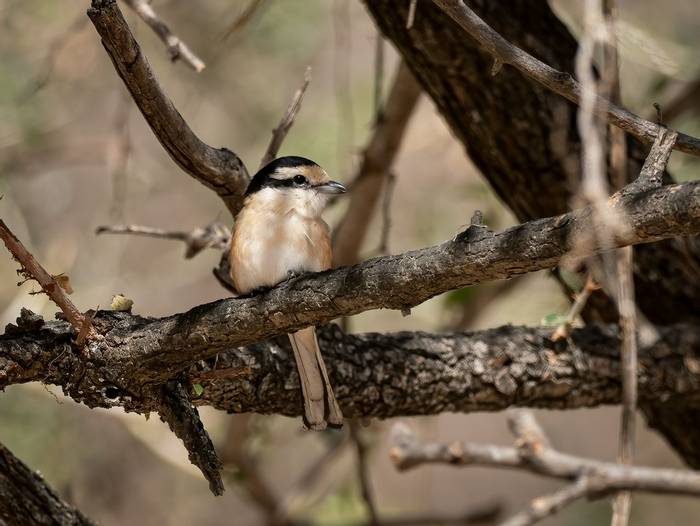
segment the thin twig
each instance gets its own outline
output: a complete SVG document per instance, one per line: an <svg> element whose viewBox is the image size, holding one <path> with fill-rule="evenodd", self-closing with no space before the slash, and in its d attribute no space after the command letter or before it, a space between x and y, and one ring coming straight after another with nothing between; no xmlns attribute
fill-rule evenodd
<svg viewBox="0 0 700 526"><path fill-rule="evenodd" d="M298 88L277 127L273 130L271 140L265 153L262 158L260 165L261 168L276 158L283 141L293 124L296 116L301 107L302 100L311 80L311 67L307 66L304 75L304 79L302 85Z"/></svg>
<svg viewBox="0 0 700 526"><path fill-rule="evenodd" d="M71 23L66 30L59 34L46 46L47 52L42 65L39 71L30 82L28 86L23 90L18 98L20 103L25 102L40 91L47 86L52 76L57 58L70 40L81 31L87 22L84 13L80 13Z"/></svg>
<svg viewBox="0 0 700 526"><path fill-rule="evenodd" d="M409 8L407 18L406 25L406 29L411 29L414 25L417 7L417 0L410 0Z"/></svg>
<svg viewBox="0 0 700 526"><path fill-rule="evenodd" d="M402 61L398 67L389 93L383 107L382 118L375 126L371 137L364 151L362 160L356 176L351 184L350 201L347 211L339 223L333 235L333 250L334 264L338 266L356 263L359 258L359 253L383 191L392 190L385 182L391 175L391 170L410 120L419 100L421 89L406 64Z"/></svg>
<svg viewBox="0 0 700 526"><path fill-rule="evenodd" d="M620 324L622 331L622 378L623 390L618 456L618 461L624 465L633 463L635 442L635 419L637 403L637 330L633 267L633 251L631 247L624 247L617 252L617 279L618 283L617 304ZM602 11L604 22L607 28L607 40L603 44L604 57L603 80L603 95L616 105L622 105L619 68L619 58L616 37L617 0L603 0ZM609 124L608 129L610 148L610 165L614 190L622 189L628 182L627 165L627 144L624 131ZM631 508L631 492L619 492L613 502L612 526L627 526L630 520ZM662 131L655 143L666 134Z"/></svg>
<svg viewBox="0 0 700 526"><path fill-rule="evenodd" d="M535 58L506 40L489 26L460 0L432 0L441 8L471 36L481 44L487 52L502 63L511 65L540 84L574 103L579 104L582 94L582 86L567 73L556 70ZM652 143L660 131L661 127L609 102L597 96L594 100L594 112L645 143ZM679 132L675 149L700 158L700 139Z"/></svg>
<svg viewBox="0 0 700 526"><path fill-rule="evenodd" d="M555 342L566 338L570 335L573 324L580 314L585 306L591 294L596 290L601 288L593 279L590 273L586 276L586 281L582 289L575 297L575 299L563 323L559 325L551 336L551 340Z"/></svg>
<svg viewBox="0 0 700 526"><path fill-rule="evenodd" d="M227 39L247 26L267 0L251 0L245 8L228 27L222 36L221 40Z"/></svg>
<svg viewBox="0 0 700 526"><path fill-rule="evenodd" d="M532 501L528 509L522 511L503 522L499 526L530 526L546 518L555 514L568 505L586 496L592 492L590 478L582 476L573 483L552 494L538 497Z"/></svg>
<svg viewBox="0 0 700 526"><path fill-rule="evenodd" d="M131 150L131 142L129 130L129 121L131 102L127 94L120 94L118 106L114 123L114 131L109 147L108 165L110 166L113 193L110 214L111 219L115 221L123 220L127 186L127 172Z"/></svg>
<svg viewBox="0 0 700 526"><path fill-rule="evenodd" d="M350 423L350 434L354 443L357 457L357 466L362 498L365 504L368 514L368 526L378 526L380 523L369 473L368 454L367 447L362 436L359 428L359 424L356 420Z"/></svg>
<svg viewBox="0 0 700 526"><path fill-rule="evenodd" d="M199 73L205 69L206 65L199 57L195 55L183 41L173 33L168 26L164 23L151 6L147 0L123 0L156 34L165 45L170 58L173 62L182 59L190 68Z"/></svg>
<svg viewBox="0 0 700 526"><path fill-rule="evenodd" d="M224 250L228 245L231 233L227 226L215 221L203 227L198 227L189 232L179 231L172 231L140 225L103 225L96 228L96 235L105 233L114 234L125 234L181 241L185 243L186 247L185 257L188 259L193 257L203 250L209 248Z"/></svg>
<svg viewBox="0 0 700 526"><path fill-rule="evenodd" d="M53 276L49 274L11 231L7 225L0 218L0 237L9 251L22 268L18 272L27 278L36 280L47 295L61 310L76 331L80 333L86 320L85 316L81 313L69 298L64 290ZM89 329L88 337L92 337L96 334L93 329Z"/></svg>
<svg viewBox="0 0 700 526"><path fill-rule="evenodd" d="M383 35L381 31L377 31L375 44L374 71L374 117L373 122L375 126L380 122L383 117L383 95L384 73L384 67L385 63L384 56L384 50L385 44Z"/></svg>

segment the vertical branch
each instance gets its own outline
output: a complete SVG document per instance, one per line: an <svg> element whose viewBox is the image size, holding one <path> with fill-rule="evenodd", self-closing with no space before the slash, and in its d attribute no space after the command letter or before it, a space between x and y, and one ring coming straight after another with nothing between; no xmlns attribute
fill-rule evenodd
<svg viewBox="0 0 700 526"><path fill-rule="evenodd" d="M383 117L383 102L382 97L383 93L384 73L384 40L383 35L378 29L375 44L374 81L374 124L377 125Z"/></svg>
<svg viewBox="0 0 700 526"><path fill-rule="evenodd" d="M112 177L112 186L113 192L110 210L110 218L114 221L123 221L127 187L127 172L131 150L131 141L129 129L130 101L125 94L120 94L117 111L114 123L114 131L109 150L108 163Z"/></svg>
<svg viewBox="0 0 700 526"><path fill-rule="evenodd" d="M362 497L366 506L369 518L367 522L368 526L378 526L380 523L371 484L367 454L367 446L360 432L359 425L357 421L350 422L350 434L355 445L357 457L358 476L360 484Z"/></svg>
<svg viewBox="0 0 700 526"><path fill-rule="evenodd" d="M333 7L332 11L334 34L334 67L333 78L338 118L340 122L338 129L336 154L339 168L343 166L346 155L351 152L354 142L354 135L355 123L353 105L352 106L350 63L352 49L349 0L333 0Z"/></svg>
<svg viewBox="0 0 700 526"><path fill-rule="evenodd" d="M359 252L368 230L370 222L378 206L382 192L386 190L392 167L405 133L410 118L417 104L421 90L406 64L402 61L399 66L383 108L382 119L376 124L369 142L365 149L358 173L352 183L349 206L334 233L333 242L334 265L339 266L357 263Z"/></svg>
<svg viewBox="0 0 700 526"><path fill-rule="evenodd" d="M617 253L616 269L618 281L617 300L620 324L622 331L622 408L618 452L618 460L621 464L628 465L633 463L634 455L636 410L637 404L637 327L633 270L633 247L623 247ZM604 64L603 77L607 93L603 94L614 104L620 105L622 101L619 70L619 59L616 36L616 23L618 6L616 0L603 0L603 11L604 21L607 27L607 40L604 44ZM609 125L608 129L610 144L610 163L614 189L619 190L628 183L627 164L627 147L625 133L619 128ZM631 511L631 492L619 492L615 498L613 505L612 526L625 526L629 523Z"/></svg>

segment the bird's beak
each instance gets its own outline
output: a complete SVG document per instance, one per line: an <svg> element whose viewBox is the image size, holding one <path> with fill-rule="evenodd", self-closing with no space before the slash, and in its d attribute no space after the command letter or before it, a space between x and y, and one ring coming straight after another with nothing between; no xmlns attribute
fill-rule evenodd
<svg viewBox="0 0 700 526"><path fill-rule="evenodd" d="M341 194L347 192L347 188L340 183L334 181L331 181L315 187L318 192L326 194Z"/></svg>

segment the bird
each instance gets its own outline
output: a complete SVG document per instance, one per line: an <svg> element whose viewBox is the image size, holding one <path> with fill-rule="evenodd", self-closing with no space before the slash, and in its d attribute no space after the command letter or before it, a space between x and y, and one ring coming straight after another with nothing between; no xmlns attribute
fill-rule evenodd
<svg viewBox="0 0 700 526"><path fill-rule="evenodd" d="M331 267L332 253L329 227L320 216L330 197L348 191L341 183L331 180L325 170L312 160L297 156L286 156L275 159L260 169L250 181L245 193L242 207L236 215L232 232L230 256L231 277L236 290L240 295L249 295L303 273L323 271ZM342 428L343 416L334 394L316 336L315 327L311 326L288 335L291 345L300 379L303 401L303 419L307 428L320 431L327 427Z"/></svg>

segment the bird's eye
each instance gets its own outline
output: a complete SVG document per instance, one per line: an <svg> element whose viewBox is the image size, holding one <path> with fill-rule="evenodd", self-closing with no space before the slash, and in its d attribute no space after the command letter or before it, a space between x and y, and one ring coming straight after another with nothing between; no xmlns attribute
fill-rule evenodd
<svg viewBox="0 0 700 526"><path fill-rule="evenodd" d="M294 183L298 185L302 185L307 183L307 179L302 175L298 175L295 175L293 179Z"/></svg>

